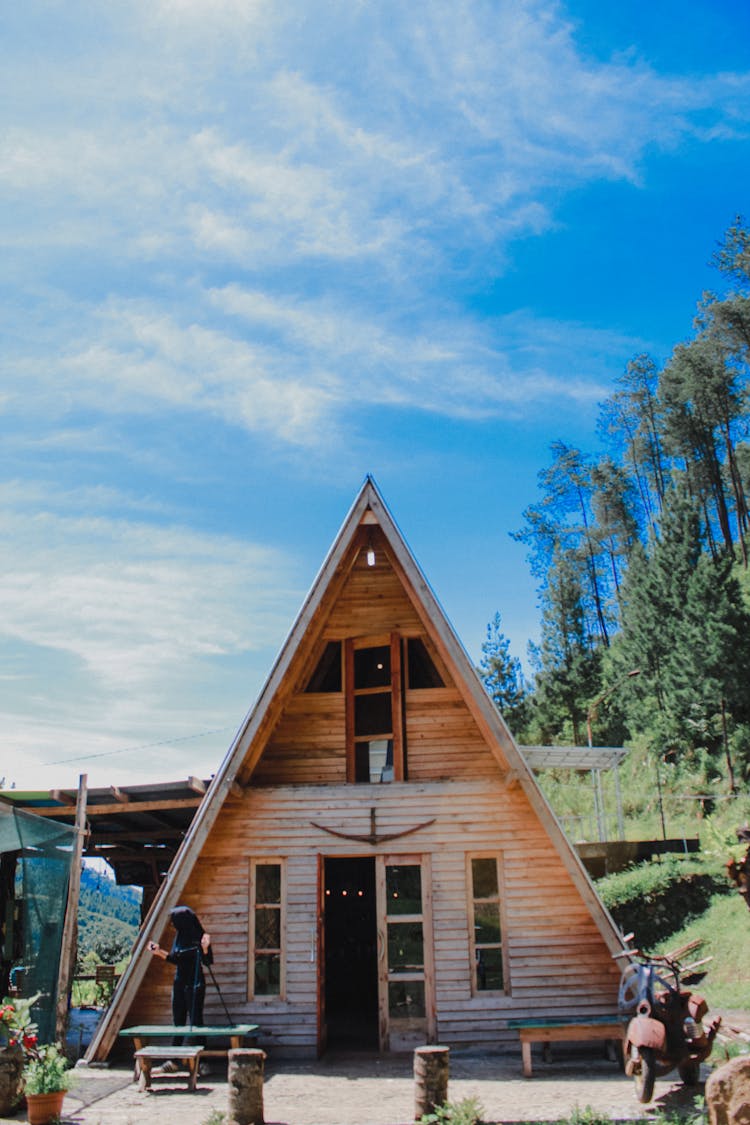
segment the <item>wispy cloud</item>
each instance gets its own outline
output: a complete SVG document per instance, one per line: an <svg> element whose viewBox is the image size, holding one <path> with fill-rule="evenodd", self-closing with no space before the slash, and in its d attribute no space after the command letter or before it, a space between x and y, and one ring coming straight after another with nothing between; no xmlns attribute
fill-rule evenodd
<svg viewBox="0 0 750 1125"><path fill-rule="evenodd" d="M324 469L328 487L367 452L412 465L410 440L398 449L380 435L450 422L462 428L473 461L476 423L557 423L562 415L593 415L611 374L648 343L629 330L595 326L536 305L528 287L515 302L510 285L492 299L525 239L533 247L567 220L564 202L601 184L619 184L635 194L648 184L650 156L743 138L750 127L750 72L659 70L625 43L595 56L558 0L434 0L428 5L256 0L132 0L128 5L42 0L4 12L5 58L0 80L0 332L3 336L0 407L6 475L20 481L0 495L0 528L6 545L0 585L0 681L14 685L0 714L17 747L50 752L65 739L110 747L214 724L220 700L251 702L247 673L258 651L283 632L297 604L294 560L240 532L213 492L190 526L192 492L217 479L248 518L234 478L220 477L225 456L235 477L253 479L256 517L271 519L263 491Z"/></svg>
<svg viewBox="0 0 750 1125"><path fill-rule="evenodd" d="M288 621L287 599L300 594L278 580L291 572L290 562L279 551L266 546L138 519L95 514L97 507L112 511L115 498L97 489L76 497L46 489L42 506L38 489L15 486L2 489L0 531L6 544L0 584L0 635L43 649L53 649L81 663L106 689L157 696L176 668L207 656L231 656L276 643ZM116 503L127 508L125 496ZM77 502L79 513L70 511Z"/></svg>
<svg viewBox="0 0 750 1125"><path fill-rule="evenodd" d="M5 545L0 580L0 712L3 716L5 759L0 771L23 785L40 784L39 764L71 757L81 769L88 753L105 756L95 771L111 777L133 769L130 760L116 756L136 741L192 739L203 731L220 728L212 740L216 762L231 738L225 727L240 723L287 629L301 595L291 559L277 548L225 535L208 534L165 521L161 507L101 488L71 492L15 482L0 489L0 531ZM205 743L196 737L194 746L165 747L151 763L155 776L185 772L195 753L205 753Z"/></svg>

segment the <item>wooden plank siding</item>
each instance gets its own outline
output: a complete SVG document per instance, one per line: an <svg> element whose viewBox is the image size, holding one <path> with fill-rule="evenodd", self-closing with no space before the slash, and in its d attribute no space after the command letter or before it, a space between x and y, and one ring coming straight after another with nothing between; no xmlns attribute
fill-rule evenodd
<svg viewBox="0 0 750 1125"><path fill-rule="evenodd" d="M315 1054L319 1041L322 964L319 927L323 918L320 883L325 858L380 857L375 873L381 888L384 857L419 856L423 862L423 919L426 998L436 1040L457 1045L517 1043L517 1034L506 1021L554 1015L574 1019L613 1014L620 970L612 959L621 939L580 864L369 477L340 531L259 696L225 757L146 922L113 1004L86 1054L88 1059L105 1056L123 1023L170 1022L171 967L152 960L146 945L151 938L169 944L168 910L181 901L193 908L214 940L214 976L234 1021L259 1024L262 1045L289 1053ZM346 682L344 651L391 644L391 669L406 665L405 677L392 684L393 739L403 719L405 779L378 784L346 782L360 770L354 744L367 734L350 726L348 773L346 699L368 690ZM283 864L285 973L283 998L248 998L250 874L252 860ZM505 992L473 994L471 855L499 858ZM304 691L328 643L341 643L343 680L340 691L319 693ZM443 680L443 687L410 687L407 639L421 638ZM227 1016L208 973L205 1022L224 1024ZM367 566L366 551L372 544L376 565ZM362 837L348 840L323 829Z"/></svg>
<svg viewBox="0 0 750 1125"><path fill-rule="evenodd" d="M352 833L369 832L371 808L375 807L379 832L404 830L434 818L434 822L408 838L407 851L430 857L438 1041L457 1044L514 1042L518 1035L503 1028L506 1020L544 1015L576 1017L611 1014L616 1001L618 969L583 900L520 788L508 790L499 780L478 780L380 785L335 785L266 787L251 791L244 800L228 799L190 877L183 898L198 914L215 941L214 973L234 1020L259 1023L264 1044L302 1053L313 1053L317 1043L318 967L317 931L318 857L393 854L399 841L374 846L332 837L311 822ZM248 872L250 858L283 858L287 876L287 995L285 1000L247 1001ZM499 854L505 877L502 889L509 990L506 995L472 994L467 913L466 855L477 852ZM160 962L152 967L127 1018L129 1023L156 1022L168 1019L171 971ZM206 1022L221 1022L224 1011L209 978L206 999Z"/></svg>
<svg viewBox="0 0 750 1125"><path fill-rule="evenodd" d="M346 779L345 700L342 693L302 694L293 697L272 735L253 776L253 785L314 784L343 783ZM497 775L497 765L466 706L455 688L405 691L405 733L407 776L413 781Z"/></svg>
<svg viewBox="0 0 750 1125"><path fill-rule="evenodd" d="M359 552L326 622L323 634L324 640L330 640L395 632L417 635L425 632L424 625L394 568L384 539L378 528L374 529L373 542L376 552L376 564L372 568L368 566L363 552Z"/></svg>

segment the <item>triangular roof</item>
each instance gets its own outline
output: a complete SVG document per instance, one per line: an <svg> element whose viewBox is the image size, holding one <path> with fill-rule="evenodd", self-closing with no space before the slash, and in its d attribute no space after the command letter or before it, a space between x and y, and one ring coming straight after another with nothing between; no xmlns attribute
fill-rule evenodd
<svg viewBox="0 0 750 1125"><path fill-rule="evenodd" d="M413 605L493 753L507 785L520 785L579 891L605 941L613 953L621 949L621 939L616 926L597 895L581 861L565 835L503 719L487 693L473 665L403 537L372 478L368 474L304 602L296 620L252 709L247 715L210 786L143 925L130 962L120 982L112 1004L89 1047L87 1060L107 1055L140 986L151 959L146 944L162 932L169 910L178 903L191 871L229 793L245 791L265 742L264 736L280 712L288 692L289 673L304 641L309 641L311 632L317 633L356 560L368 533L376 525L386 541L390 556Z"/></svg>

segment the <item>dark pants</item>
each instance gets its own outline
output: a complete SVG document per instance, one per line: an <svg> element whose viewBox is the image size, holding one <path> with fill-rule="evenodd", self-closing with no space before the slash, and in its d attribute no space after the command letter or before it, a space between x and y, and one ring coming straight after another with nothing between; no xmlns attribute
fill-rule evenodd
<svg viewBox="0 0 750 1125"><path fill-rule="evenodd" d="M194 988L192 980L187 984L177 976L173 980L172 1001L172 1007L173 1023L178 1026L188 1024L192 1026L203 1026L203 1011L205 995L205 981L200 979ZM184 1037L180 1036L175 1038L174 1045L183 1045Z"/></svg>

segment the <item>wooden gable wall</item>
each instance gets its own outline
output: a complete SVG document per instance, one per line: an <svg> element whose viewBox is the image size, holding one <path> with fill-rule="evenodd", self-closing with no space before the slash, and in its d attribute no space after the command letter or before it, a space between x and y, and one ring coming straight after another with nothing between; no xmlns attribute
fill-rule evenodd
<svg viewBox="0 0 750 1125"><path fill-rule="evenodd" d="M420 637L434 653L433 641L407 593L404 582L378 529L373 529L358 544L354 562L308 656L301 663L301 671L285 707L252 774L252 785L315 784L342 783L346 780L345 697L343 690L336 693L309 693L304 690L310 673L327 642L342 642L348 638L389 635L394 632L404 637ZM498 765L458 689L440 665L446 687L405 691L404 698L404 726L408 778L412 781L496 775ZM376 554L376 566L368 566L364 547L371 542Z"/></svg>
<svg viewBox="0 0 750 1125"><path fill-rule="evenodd" d="M428 864L436 1029L438 1040L457 1044L518 1042L506 1021L514 1017L611 1015L616 1004L618 969L612 958L620 937L469 663L369 478L339 535L256 704L227 755L144 928L114 1004L86 1057L106 1056L122 1023L168 1022L172 973L162 962L153 963L146 947L151 938L168 942L167 911L180 900L193 907L214 939L216 978L235 1021L259 1023L266 1047L315 1052L318 1032L319 949L317 943L323 857L418 856ZM392 633L423 637L447 675L444 687L405 692L407 780L378 785L345 783L345 692L314 694L303 691L328 641ZM251 861L264 859L285 864L286 995L280 999L248 1000L248 939ZM497 856L501 868L503 936L508 985L505 994L471 993L470 856ZM208 984L206 1022L223 1023L225 1017L214 987ZM368 840L374 810L379 832L401 835L394 843ZM368 568L365 553L372 542L377 565Z"/></svg>

